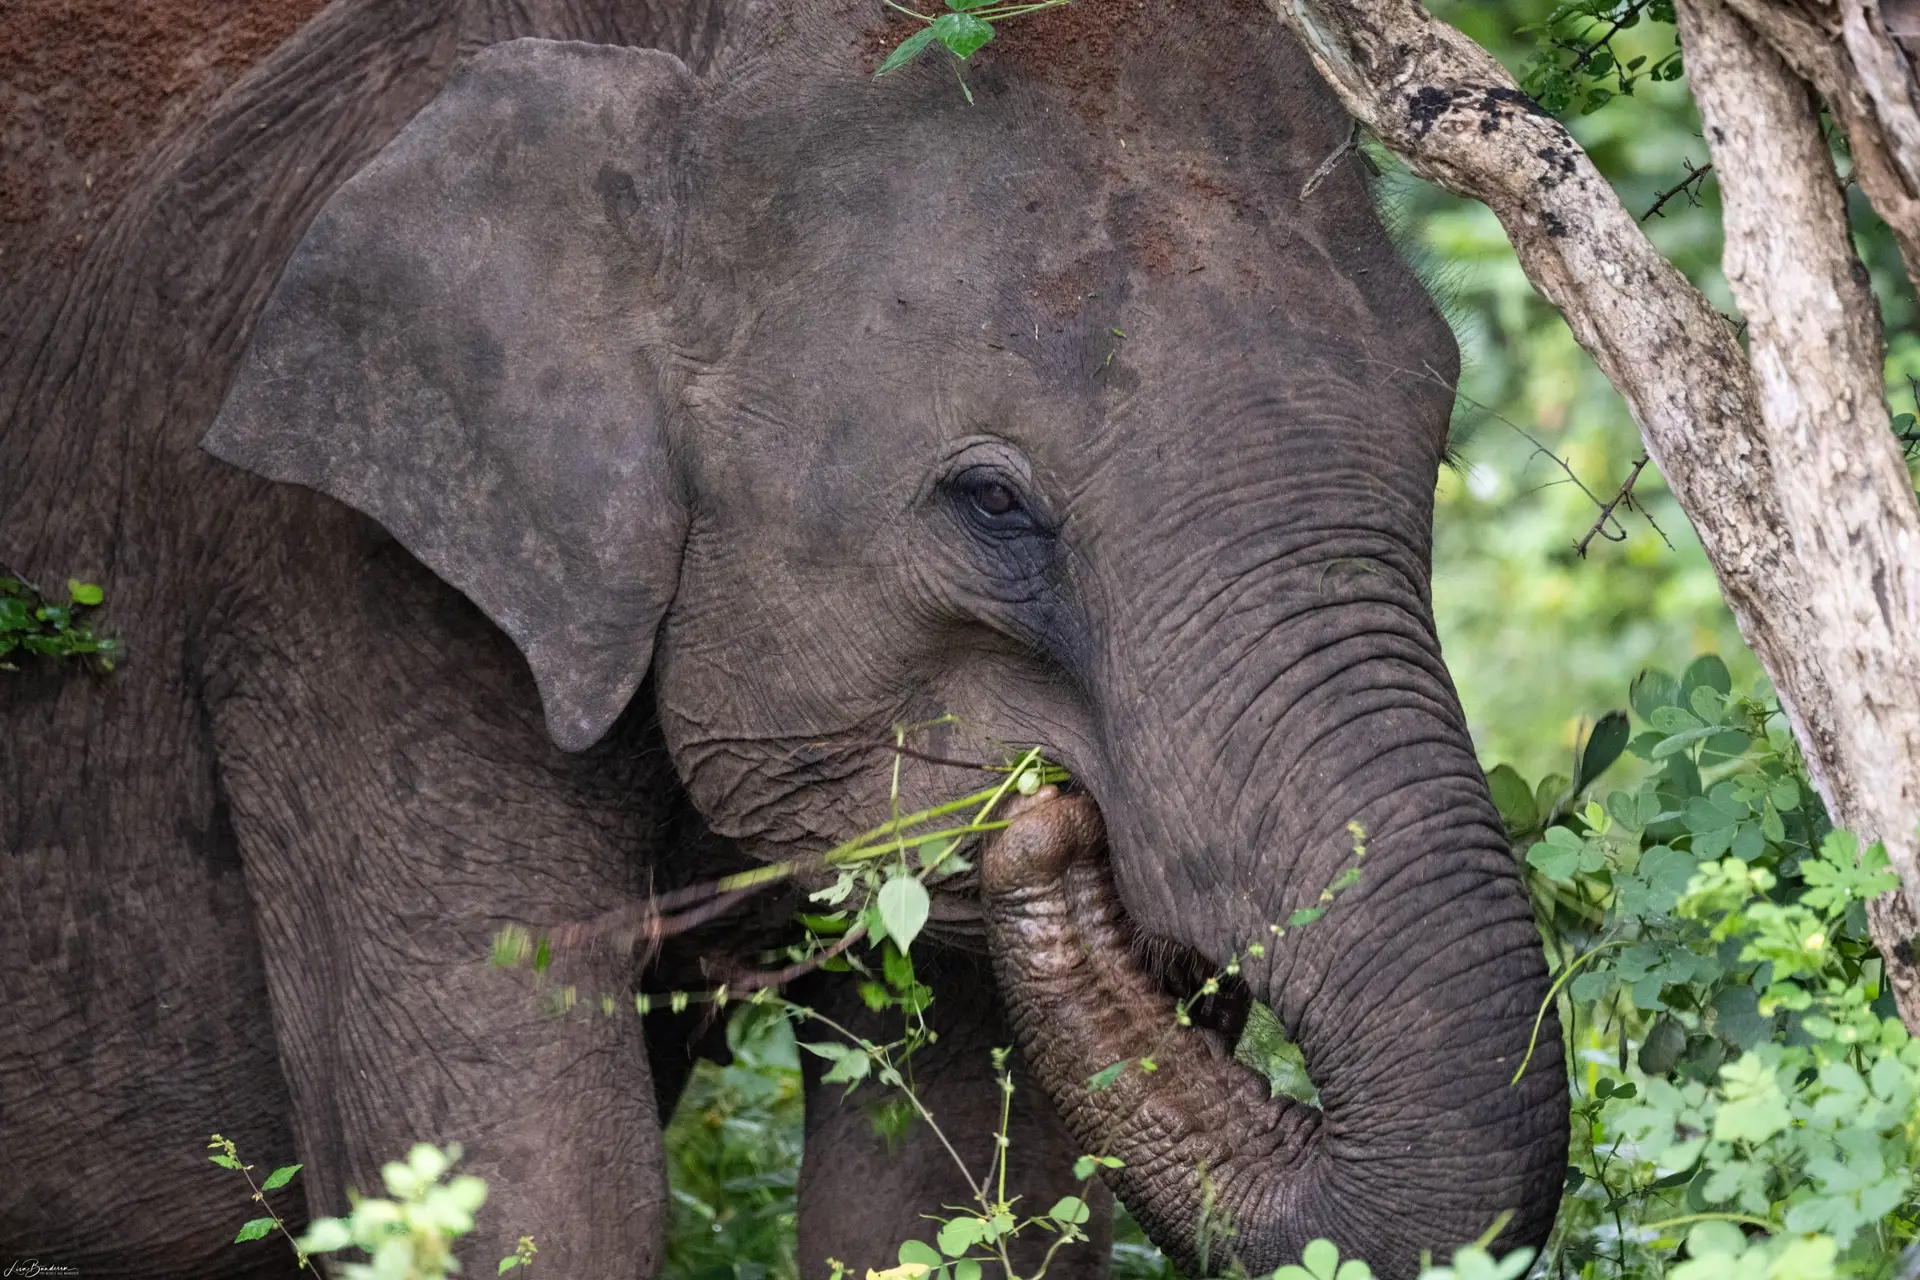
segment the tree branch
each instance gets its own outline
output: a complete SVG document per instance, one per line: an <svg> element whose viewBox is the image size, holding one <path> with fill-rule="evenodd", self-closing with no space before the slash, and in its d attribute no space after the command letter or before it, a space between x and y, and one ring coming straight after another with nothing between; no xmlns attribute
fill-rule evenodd
<svg viewBox="0 0 1920 1280"><path fill-rule="evenodd" d="M1635 462L1625 480L1613 497L1601 505L1599 516L1583 537L1575 545L1576 554L1584 560L1593 537L1597 535L1609 541L1617 542L1625 540L1626 532L1614 515L1615 510L1623 506L1630 510L1634 508L1632 497L1633 487L1650 458L1644 452ZM1671 542L1643 510L1642 514L1671 549ZM1610 520L1618 530L1618 534L1609 533L1606 528Z"/></svg>
<svg viewBox="0 0 1920 1280"><path fill-rule="evenodd" d="M1680 182L1658 194L1657 198L1639 220L1643 223L1656 216L1662 216L1661 210L1676 195L1685 194L1690 202L1697 206L1699 202L1696 193L1691 189L1712 172L1714 167L1711 162L1699 168L1694 168L1690 160L1682 160L1688 169L1688 176Z"/></svg>
<svg viewBox="0 0 1920 1280"><path fill-rule="evenodd" d="M1861 680L1862 649L1854 635L1812 624L1814 595L1852 601L1890 591L1884 634L1903 633L1910 654L1915 620L1903 575L1920 559L1868 561L1842 542L1802 539L1825 531L1797 497L1790 510L1782 495L1827 491L1841 446L1766 430L1753 380L1731 326L1658 252L1566 129L1536 106L1487 51L1410 0L1267 0L1351 113L1423 178L1488 205L1502 223L1534 287L1564 315L1574 335L1626 400L1649 452L1697 530L1744 636L1772 678L1835 819L1899 848L1906 907L1920 894L1911 857L1920 793L1888 779L1920 770L1920 743L1902 755L1861 755L1856 720L1885 706L1920 712L1920 679L1873 688ZM1920 985L1906 959L1913 927L1881 912L1874 926L1908 1026L1920 1031ZM1870 501L1894 505L1882 454L1868 447L1859 464L1875 472ZM1890 803L1860 804L1861 786L1892 787ZM1727 159L1709 128L1724 189ZM1689 41L1689 66L1700 56Z"/></svg>

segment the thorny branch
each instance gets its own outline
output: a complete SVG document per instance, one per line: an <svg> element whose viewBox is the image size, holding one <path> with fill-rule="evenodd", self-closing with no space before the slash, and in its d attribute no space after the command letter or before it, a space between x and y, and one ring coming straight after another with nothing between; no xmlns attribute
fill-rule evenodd
<svg viewBox="0 0 1920 1280"><path fill-rule="evenodd" d="M1690 159L1682 159L1688 170L1688 176L1673 186L1659 193L1655 201L1639 220L1643 223L1654 216L1663 216L1661 210L1674 196L1684 194L1692 205L1698 207L1697 185L1714 170L1712 162L1698 168L1694 167Z"/></svg>
<svg viewBox="0 0 1920 1280"><path fill-rule="evenodd" d="M1615 514L1616 509L1621 508L1638 512L1659 535L1671 551L1673 544L1648 511L1634 501L1633 488L1642 471L1649 461L1649 455L1642 453L1632 466L1627 477L1611 499L1601 506L1600 514L1593 525L1575 545L1576 554L1584 559L1592 539L1597 535L1611 542L1625 541L1627 533ZM1607 526L1610 522L1616 532L1609 532Z"/></svg>

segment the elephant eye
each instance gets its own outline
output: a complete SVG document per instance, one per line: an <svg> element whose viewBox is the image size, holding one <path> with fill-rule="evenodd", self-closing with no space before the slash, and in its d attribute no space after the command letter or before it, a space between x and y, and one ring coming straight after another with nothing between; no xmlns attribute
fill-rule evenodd
<svg viewBox="0 0 1920 1280"><path fill-rule="evenodd" d="M987 532L999 534L1015 534L1033 532L1038 524L1023 502L1014 484L994 469L975 467L955 478L954 488L964 513L974 525Z"/></svg>
<svg viewBox="0 0 1920 1280"><path fill-rule="evenodd" d="M999 517L1007 514L1018 506L1016 498L1008 487L998 482L990 481L976 488L972 496L975 503L981 511L990 517Z"/></svg>

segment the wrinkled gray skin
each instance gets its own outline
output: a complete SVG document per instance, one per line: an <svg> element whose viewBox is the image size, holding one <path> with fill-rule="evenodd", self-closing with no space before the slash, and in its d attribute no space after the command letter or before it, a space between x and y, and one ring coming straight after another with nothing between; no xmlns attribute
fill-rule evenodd
<svg viewBox="0 0 1920 1280"><path fill-rule="evenodd" d="M1259 5L1146 3L1140 45L1103 36L1098 2L1013 26L969 67L970 107L945 63L870 82L860 52L884 12L859 0L778 0L738 28L587 6L514 12L341 0L164 155L78 264L16 275L3 302L0 554L33 576L101 575L131 660L105 687L45 670L0 680L1 1008L15 1033L0 1052L0 1241L93 1274L206 1275L284 1271L279 1252L224 1244L248 1206L198 1148L218 1128L263 1166L299 1157L313 1211L334 1211L411 1137L462 1141L496 1190L468 1264L483 1269L528 1231L552 1275L650 1275L664 1212L656 1103L684 1073L684 1024L541 1017L518 988L471 963L499 923L586 919L639 890L846 837L885 808L890 726L955 715L917 745L950 758L1041 743L1091 800L1054 800L987 857L990 930L970 895L943 895L927 957L945 1035L920 1078L977 1168L998 1104L984 1049L1018 1035L1025 1071L1015 1135L1030 1204L1052 1203L1074 1154L1110 1143L1129 1165L1115 1183L1162 1246L1191 1259L1202 1158L1256 1272L1325 1234L1391 1276L1516 1210L1506 1242L1542 1240L1557 1200L1567 1123L1555 1054L1508 1087L1545 987L1540 949L1433 635L1427 588L1431 502L1456 356L1445 326L1383 236L1352 164L1298 198L1350 124ZM1224 960L1348 866L1356 821L1368 841L1364 878L1322 919L1240 970L1302 1044L1326 1112L1266 1102L1218 1030L1185 1033L1160 1074L1087 1099L1087 1064L1149 1050L1172 1014L1140 955ZM922 1133L892 1165L858 1110L813 1087L801 1198L803 1266L879 1264L960 1186ZM978 775L910 762L909 796L971 790ZM522 34L679 47L696 69L661 51L496 40ZM965 950L990 933L999 983ZM1098 1274L1090 1252L1051 1274Z"/></svg>

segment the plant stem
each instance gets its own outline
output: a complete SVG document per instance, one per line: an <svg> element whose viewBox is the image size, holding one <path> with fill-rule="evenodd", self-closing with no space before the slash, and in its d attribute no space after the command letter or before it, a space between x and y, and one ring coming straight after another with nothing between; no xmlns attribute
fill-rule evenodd
<svg viewBox="0 0 1920 1280"><path fill-rule="evenodd" d="M1628 945L1628 939L1618 939L1597 945L1565 967L1552 985L1536 1016L1526 1055L1510 1082L1510 1086L1517 1084L1524 1074L1537 1047L1539 1030L1546 1011L1575 970L1587 961L1607 950Z"/></svg>

